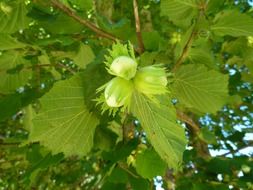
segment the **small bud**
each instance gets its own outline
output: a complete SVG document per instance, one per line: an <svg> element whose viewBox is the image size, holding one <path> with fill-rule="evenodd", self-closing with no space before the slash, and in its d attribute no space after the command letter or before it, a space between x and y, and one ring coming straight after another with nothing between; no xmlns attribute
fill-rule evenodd
<svg viewBox="0 0 253 190"><path fill-rule="evenodd" d="M137 71L136 75L134 79L134 84L136 89L141 92L148 95L148 94L152 95L159 94L163 94L167 92L167 90L166 86L168 82L167 80L166 73L165 69L159 66L146 66L148 67L144 67Z"/></svg>
<svg viewBox="0 0 253 190"><path fill-rule="evenodd" d="M119 77L115 77L109 82L105 88L105 98L106 102L109 107L120 107L124 105L126 106L130 103L131 97L133 90L133 85L132 81L129 81Z"/></svg>
<svg viewBox="0 0 253 190"><path fill-rule="evenodd" d="M241 168L244 173L249 173L251 170L251 168L247 165L244 164L244 166L243 164Z"/></svg>
<svg viewBox="0 0 253 190"><path fill-rule="evenodd" d="M123 78L127 80L129 80L133 78L135 76L137 68L137 64L135 60L130 57L126 56L121 56L119 57L118 57L111 63L110 68L109 70L110 74L118 76Z"/></svg>
<svg viewBox="0 0 253 190"><path fill-rule="evenodd" d="M11 13L12 11L12 7L11 7L3 2L1 2L0 5L0 10L2 11L7 15Z"/></svg>

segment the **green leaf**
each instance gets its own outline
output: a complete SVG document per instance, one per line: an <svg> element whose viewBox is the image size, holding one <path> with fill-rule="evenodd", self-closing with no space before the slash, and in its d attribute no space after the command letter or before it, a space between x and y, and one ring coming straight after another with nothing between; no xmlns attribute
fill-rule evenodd
<svg viewBox="0 0 253 190"><path fill-rule="evenodd" d="M131 27L131 20L124 18L114 23L111 22L111 20L109 20L103 16L99 16L98 14L97 19L98 23L101 28L108 32L109 32L114 35L119 37L125 41L133 38L135 34L135 30ZM105 2L108 3L108 1Z"/></svg>
<svg viewBox="0 0 253 190"><path fill-rule="evenodd" d="M82 31L83 27L82 25L74 20L70 17L62 13L60 13L56 15L50 15L49 18L45 19L40 19L39 22L41 25L43 27L50 32L54 34L68 34L79 33ZM49 21L50 19L50 23Z"/></svg>
<svg viewBox="0 0 253 190"><path fill-rule="evenodd" d="M93 0L70 0L71 2L79 7L84 10L88 11L88 10L92 9L93 5Z"/></svg>
<svg viewBox="0 0 253 190"><path fill-rule="evenodd" d="M162 39L161 37L157 31L152 31L150 32L142 32L142 35L144 43L145 49L152 51L158 50L159 48L159 43L160 43Z"/></svg>
<svg viewBox="0 0 253 190"><path fill-rule="evenodd" d="M91 9L92 9L93 5L93 1L91 0L58 0L62 3L69 7L71 7L71 4L77 6L77 8L87 11Z"/></svg>
<svg viewBox="0 0 253 190"><path fill-rule="evenodd" d="M190 37L194 29L194 26L193 26L191 27L190 27L186 30L184 34L180 35L182 36L179 42L179 43L176 44L175 53L175 58L176 60L179 59L179 58L182 54L184 50L184 48L187 44Z"/></svg>
<svg viewBox="0 0 253 190"><path fill-rule="evenodd" d="M82 43L81 42L79 50L75 56L73 58L74 61L79 67L84 69L90 62L94 60L95 56L92 50L89 45L85 45Z"/></svg>
<svg viewBox="0 0 253 190"><path fill-rule="evenodd" d="M26 47L26 44L24 44L11 37L10 35L6 34L0 34L0 51L7 50L22 48Z"/></svg>
<svg viewBox="0 0 253 190"><path fill-rule="evenodd" d="M217 143L216 137L214 133L215 132L210 131L207 127L202 127L204 128L201 128L199 135L198 135L200 139L208 144L212 144L216 145Z"/></svg>
<svg viewBox="0 0 253 190"><path fill-rule="evenodd" d="M97 124L98 124L98 119L91 113L87 109L84 102L84 88L82 84L82 75L78 75L70 79L56 83L49 93L41 98L41 104L42 108L39 114L34 118L29 137L29 142L35 142L40 141L41 144L49 148L53 153L57 153L62 152L67 156L73 155L77 155L81 156L85 155L90 151L93 146L93 138Z"/></svg>
<svg viewBox="0 0 253 190"><path fill-rule="evenodd" d="M234 10L227 10L217 16L215 24L212 27L211 25L211 30L217 35L221 36L228 35L236 37L243 36L248 36L253 35L253 18L245 14L239 13L238 11Z"/></svg>
<svg viewBox="0 0 253 190"><path fill-rule="evenodd" d="M129 180L131 184L132 189L135 190L140 190L149 189L149 180L148 180L141 178L136 178L129 176Z"/></svg>
<svg viewBox="0 0 253 190"><path fill-rule="evenodd" d="M167 166L166 164L154 150L150 150L146 149L143 153L137 155L136 160L136 170L138 174L145 178L151 179L157 176L163 176L165 173ZM156 166L151 169L150 170L150 166Z"/></svg>
<svg viewBox="0 0 253 190"><path fill-rule="evenodd" d="M20 99L21 94L19 93L20 94L14 93L16 94L11 94L7 96L0 97L0 106L3 111L0 112L0 121L7 119L14 115L16 113L17 113L22 104Z"/></svg>
<svg viewBox="0 0 253 190"><path fill-rule="evenodd" d="M50 166L54 165L60 162L63 158L63 154L52 155L37 144L33 144L28 150L26 154L26 158L29 162L29 167L26 172L25 175L26 180L34 181L37 173L41 170L45 170L46 169Z"/></svg>
<svg viewBox="0 0 253 190"><path fill-rule="evenodd" d="M198 4L197 6L196 0L183 0L185 1L179 0L161 0L161 15L164 16L168 16L173 23L180 26L189 26L193 17L196 15L198 8Z"/></svg>
<svg viewBox="0 0 253 190"><path fill-rule="evenodd" d="M201 47L197 47L199 48L191 48L189 52L189 56L188 56L191 62L194 63L204 63L207 67L212 69L216 69L217 67L215 63L215 60L213 56L211 51L209 49Z"/></svg>
<svg viewBox="0 0 253 190"><path fill-rule="evenodd" d="M25 29L28 25L29 21L27 17L26 16L27 12L25 2L24 0L19 0L15 1L12 1L7 3L1 2L0 19L0 33L13 33L19 30Z"/></svg>
<svg viewBox="0 0 253 190"><path fill-rule="evenodd" d="M212 1L208 1L207 9L206 12L208 13L212 13L216 12L220 9L221 9L224 4L224 1L226 0L210 0Z"/></svg>
<svg viewBox="0 0 253 190"><path fill-rule="evenodd" d="M118 136L112 131L110 129L103 125L98 125L96 129L94 139L94 147L100 149L100 150L109 151L115 146L116 142Z"/></svg>
<svg viewBox="0 0 253 190"><path fill-rule="evenodd" d="M0 108L5 111L1 111L0 114L0 121L7 119L11 117L21 110L23 108L27 106L35 101L48 91L50 89L51 85L48 85L46 88L42 89L38 92L38 88L34 88L30 89L26 88L24 92L25 93L21 93L17 92L9 94L5 96L0 96ZM25 114L24 123L23 123L25 128L27 126L26 124L30 122L30 119L25 116L29 115L27 116L30 117L33 115L29 113L30 114ZM26 111L30 112L32 110L26 110Z"/></svg>
<svg viewBox="0 0 253 190"><path fill-rule="evenodd" d="M123 170L117 167L117 168L114 169L108 179L109 182L116 183L126 183L128 181L128 177L127 173Z"/></svg>
<svg viewBox="0 0 253 190"><path fill-rule="evenodd" d="M0 72L1 76L0 85L0 92L8 93L15 90L16 89L21 86L26 84L29 78L31 77L32 73L31 69L27 69L27 68L22 69L22 67L27 67L25 66L29 65L29 61L23 58L23 54L21 52L17 51L9 51L0 55ZM11 73L10 71L11 68Z"/></svg>
<svg viewBox="0 0 253 190"><path fill-rule="evenodd" d="M190 64L182 66L176 71L175 76L175 81L172 86L171 90L175 97L179 100L179 104L183 103L182 104L188 107L199 111L203 113L214 113L222 107L226 103L226 99L228 96L228 76L222 74L216 71L212 70L208 70L204 65L196 64Z"/></svg>
<svg viewBox="0 0 253 190"><path fill-rule="evenodd" d="M175 169L178 169L180 164L182 161L182 157L186 144L186 140L184 130L181 126L176 123L176 112L174 108L170 105L160 104L162 105L157 105L152 102L145 96L136 92L133 95L132 103L130 108L133 114L137 117L141 124L144 130L147 134L148 139L161 158L165 160L169 166ZM169 101L166 102L169 104Z"/></svg>

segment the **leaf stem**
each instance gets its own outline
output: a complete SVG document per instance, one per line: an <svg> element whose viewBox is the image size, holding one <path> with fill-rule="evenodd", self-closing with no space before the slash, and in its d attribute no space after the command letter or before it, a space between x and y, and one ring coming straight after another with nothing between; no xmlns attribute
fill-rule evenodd
<svg viewBox="0 0 253 190"><path fill-rule="evenodd" d="M118 166L125 171L135 178L139 178L140 177L134 174L134 173L127 169L127 167L122 163L118 163Z"/></svg>
<svg viewBox="0 0 253 190"><path fill-rule="evenodd" d="M190 48L197 34L197 25L199 21L201 16L201 12L199 12L198 16L194 24L191 34L184 47L183 50L182 54L180 56L177 61L172 70L172 72L175 72L184 61L186 58L188 54Z"/></svg>
<svg viewBox="0 0 253 190"><path fill-rule="evenodd" d="M81 24L85 26L100 36L104 38L110 39L111 40L115 41L119 40L113 35L105 31L98 27L93 23L80 17L73 11L68 7L63 4L57 0L51 0L52 5L62 11L69 16Z"/></svg>
<svg viewBox="0 0 253 190"><path fill-rule="evenodd" d="M138 44L139 48L138 49L138 53L140 54L144 52L144 50L145 50L143 41L141 31L140 21L139 17L138 6L137 0L133 0L134 15L135 19L136 33Z"/></svg>

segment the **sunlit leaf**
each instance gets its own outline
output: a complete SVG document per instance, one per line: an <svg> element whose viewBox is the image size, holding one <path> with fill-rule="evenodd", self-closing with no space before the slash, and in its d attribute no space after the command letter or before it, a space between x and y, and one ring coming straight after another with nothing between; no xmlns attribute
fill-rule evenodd
<svg viewBox="0 0 253 190"><path fill-rule="evenodd" d="M217 111L226 103L226 99L228 96L228 76L220 73L216 71L207 69L204 65L196 64L188 64L190 65L181 66L175 74L175 81L171 89L175 97L178 99L179 103L184 105L187 107L198 110L198 111L206 113L213 113Z"/></svg>
<svg viewBox="0 0 253 190"><path fill-rule="evenodd" d="M215 23L212 27L211 25L211 30L217 35L221 36L228 35L236 37L241 36L248 36L253 35L253 18L245 14L239 13L238 11L232 10L228 10L219 14Z"/></svg>
<svg viewBox="0 0 253 190"><path fill-rule="evenodd" d="M169 166L175 169L178 169L182 160L182 156L186 145L186 140L184 130L181 126L176 123L176 112L174 108L168 102L165 104L157 105L152 102L146 97L143 95L138 93L134 93L132 101L131 110L133 114L137 117L141 124L144 130L147 134L147 137L154 148L162 159L164 159Z"/></svg>
<svg viewBox="0 0 253 190"><path fill-rule="evenodd" d="M26 17L27 11L26 7L25 2L24 0L18 0L16 1L12 1L7 3L1 2L1 8L2 10L0 12L0 33L13 33L19 30L25 29L28 25L29 23L29 19Z"/></svg>

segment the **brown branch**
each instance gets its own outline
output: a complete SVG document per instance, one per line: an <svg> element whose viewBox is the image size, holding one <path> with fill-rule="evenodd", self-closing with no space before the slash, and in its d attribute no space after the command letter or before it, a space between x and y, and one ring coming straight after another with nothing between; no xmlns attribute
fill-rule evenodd
<svg viewBox="0 0 253 190"><path fill-rule="evenodd" d="M252 147L253 145L253 143L251 143L249 144L234 150L232 150L223 154L217 156L220 157L226 157L227 155L232 154L232 155L239 152L240 151L248 147Z"/></svg>
<svg viewBox="0 0 253 190"><path fill-rule="evenodd" d="M200 19L201 15L201 14L200 12L197 18L197 20L196 20L194 25L190 36L185 45L183 49L183 51L179 58L178 59L172 70L172 72L175 72L182 63L183 63L187 56L190 48L197 34L197 25Z"/></svg>
<svg viewBox="0 0 253 190"><path fill-rule="evenodd" d="M187 115L184 113L178 110L177 111L177 115L178 119L188 124L192 132L195 134L199 133L200 129L198 125L198 124L195 123L192 118Z"/></svg>
<svg viewBox="0 0 253 190"><path fill-rule="evenodd" d="M70 8L61 3L57 0L51 0L51 2L55 8L56 8L62 11L69 16L81 24L85 26L100 36L104 38L111 39L109 40L117 41L118 39L113 35L101 29L91 22L82 18L75 14L75 12L70 9Z"/></svg>
<svg viewBox="0 0 253 190"><path fill-rule="evenodd" d="M0 146L18 146L22 143L17 142L0 142Z"/></svg>
<svg viewBox="0 0 253 190"><path fill-rule="evenodd" d="M198 124L190 117L182 112L178 110L177 111L177 115L178 119L186 123L186 127L189 129L192 134L193 139L192 140L193 145L196 149L199 154L202 158L207 158L207 160L210 156L209 150L206 142L198 138L198 136L200 132L200 128Z"/></svg>
<svg viewBox="0 0 253 190"><path fill-rule="evenodd" d="M140 54L143 53L145 48L144 49L144 45L141 32L140 22L138 8L137 0L133 0L134 15L135 19L136 33L138 44L139 48L138 51Z"/></svg>
<svg viewBox="0 0 253 190"><path fill-rule="evenodd" d="M38 68L43 67L56 67L63 68L70 72L71 74L75 74L76 72L76 71L65 65L59 62L55 64L40 64L32 66L26 67L29 69L33 68L34 67Z"/></svg>
<svg viewBox="0 0 253 190"><path fill-rule="evenodd" d="M77 72L67 66L61 63L57 63L56 66L57 68L57 66L61 68L63 68L70 72L71 74L75 74Z"/></svg>
<svg viewBox="0 0 253 190"><path fill-rule="evenodd" d="M125 117L122 124L122 128L123 142L126 143L132 139L134 138L134 134L135 128L132 118L130 118L128 112L127 114L126 112Z"/></svg>
<svg viewBox="0 0 253 190"><path fill-rule="evenodd" d="M139 178L140 177L129 170L128 169L125 164L124 164L120 162L119 161L118 166L129 174L135 178Z"/></svg>

